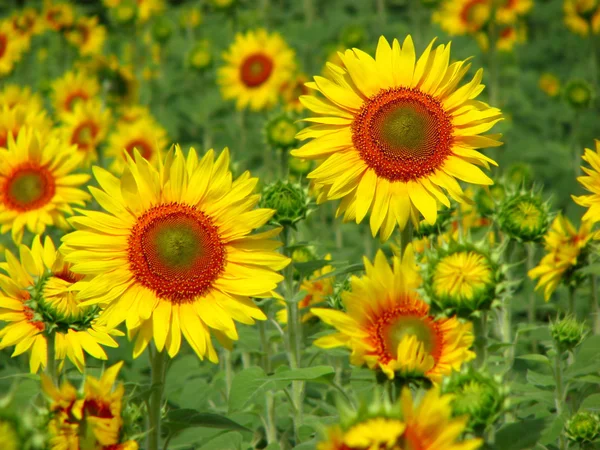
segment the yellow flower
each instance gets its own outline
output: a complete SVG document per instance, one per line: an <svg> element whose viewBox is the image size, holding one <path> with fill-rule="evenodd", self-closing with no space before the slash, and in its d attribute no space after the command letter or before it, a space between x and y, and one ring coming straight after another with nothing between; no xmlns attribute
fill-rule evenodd
<svg viewBox="0 0 600 450"><path fill-rule="evenodd" d="M237 108L242 109L248 107L252 110L256 111L270 108L276 104L282 84L290 80L295 69L295 55L279 34L275 33L268 34L263 28L243 34L237 34L234 42L223 55L226 65L220 68L218 72L218 79L223 97L227 99L235 99Z"/></svg>
<svg viewBox="0 0 600 450"><path fill-rule="evenodd" d="M42 234L48 225L67 226L64 218L65 214L72 214L71 205L82 206L91 196L78 188L89 180L89 175L72 173L74 169L80 165L83 155L78 154L75 146L70 146L53 137L44 138L32 129L22 127L16 140L9 134L7 149L0 149L0 232L5 233L10 230L15 241L20 243L25 227L33 233Z"/></svg>
<svg viewBox="0 0 600 450"><path fill-rule="evenodd" d="M76 103L80 102L86 102L98 95L100 88L96 79L87 75L82 72L77 72L69 71L64 76L52 82L52 98L55 111L59 116L66 112L72 112Z"/></svg>
<svg viewBox="0 0 600 450"><path fill-rule="evenodd" d="M43 247L39 235L34 240L31 248L21 244L19 248L20 261L7 249L5 253L7 264L3 267L8 276L0 275L0 285L3 295L0 299L0 320L9 323L0 330L0 349L15 345L14 357L31 349L30 369L33 374L47 365L48 332L54 333L55 341L55 358L60 361L68 358L81 372L85 366L84 351L98 359L106 360L107 356L101 345L117 348L117 344L111 336L123 334L95 323L96 308L81 308L75 297L73 285L83 277L71 273L69 264L65 263L61 254L57 252L50 238L46 237Z"/></svg>
<svg viewBox="0 0 600 450"><path fill-rule="evenodd" d="M436 319L429 314L429 305L422 300L416 290L422 280L417 272L412 250L409 246L402 261L398 257L393 257L393 269L388 264L382 251L378 252L373 265L364 258L366 274L363 278L351 277L351 291L342 293L342 300L347 312L313 307L310 311L325 322L336 327L339 332L316 340L314 344L323 348L330 348L344 346L352 349L351 362L356 365L368 364L369 368L381 370L392 380L398 371L399 376L424 376L435 382L439 382L443 376L460 369L461 364L472 359L476 356L469 348L473 342L472 323L460 323L456 317Z"/></svg>
<svg viewBox="0 0 600 450"><path fill-rule="evenodd" d="M444 0L437 11L435 11L432 18L434 22L439 23L442 29L451 35L458 35L473 34L479 32L487 25L491 18L492 12L492 0Z"/></svg>
<svg viewBox="0 0 600 450"><path fill-rule="evenodd" d="M136 122L141 119L152 118L148 107L139 105L124 105L119 109L118 113L120 122L131 123Z"/></svg>
<svg viewBox="0 0 600 450"><path fill-rule="evenodd" d="M296 157L319 160L321 164L307 176L322 192L318 201L342 199L336 214L344 214L344 221L354 220L359 224L371 210L370 225L374 237L378 232L382 241L388 240L397 224L403 230L409 219L417 226L421 214L429 224L436 223L438 204L450 205L447 195L460 202L467 201L457 179L471 183L489 185L494 183L478 166L489 167L494 161L478 152L478 148L500 146L499 135L481 135L501 119L500 110L474 100L484 87L481 83L482 71L478 70L472 81L458 89L458 84L471 65L464 60L449 65L450 45L433 48L433 40L417 62L412 38L408 35L402 48L396 39L392 46L381 36L375 59L357 49L340 54L346 68L330 65L330 79L316 76L309 87L323 93L325 99L305 95L299 99L305 106L321 116L306 119L317 124L301 131L296 137L301 140L312 138L310 142L290 153Z"/></svg>
<svg viewBox="0 0 600 450"><path fill-rule="evenodd" d="M600 140L595 140L595 151L590 149L586 148L582 157L583 160L588 163L592 167L582 167L583 172L587 175L576 178L579 182L591 194L579 196L572 196L573 200L580 205L588 208L582 220L594 223L600 221Z"/></svg>
<svg viewBox="0 0 600 450"><path fill-rule="evenodd" d="M590 34L598 34L600 31L600 6L597 0L564 0L564 20L568 29L575 33L585 37Z"/></svg>
<svg viewBox="0 0 600 450"><path fill-rule="evenodd" d="M282 276L274 272L288 265L289 259L274 251L279 245L271 239L279 233L279 229L251 235L252 230L262 226L272 217L274 210L254 208L260 198L252 192L258 180L246 172L233 182L229 167L229 151L224 150L215 162L212 149L199 161L195 150L191 149L186 157L178 146L154 167L136 151L135 160L127 155L125 171L120 180L98 166L93 169L101 189L90 188L96 200L107 212L83 211L84 216L72 218L70 222L79 230L64 236L66 260L72 263L73 272L97 276L81 283L80 299L86 304L107 304L100 320L111 328L126 320L130 338L137 336L134 348L134 357L138 356L153 338L159 352L166 348L171 357L179 352L182 333L199 357L217 362L217 355L210 339L211 333L227 347L238 338L234 320L247 324L267 318L249 297L271 297Z"/></svg>
<svg viewBox="0 0 600 450"><path fill-rule="evenodd" d="M58 131L59 134L64 141L77 146L77 150L83 154L83 158L82 165L88 166L97 160L97 151L100 144L104 141L111 123L111 114L109 109L105 108L99 100L95 99L90 101L76 104L72 112L65 112L62 117L62 124Z"/></svg>
<svg viewBox="0 0 600 450"><path fill-rule="evenodd" d="M22 37L26 43L27 48L29 48L30 41L33 36L41 34L44 30L44 24L35 8L25 8L12 15L11 20L14 31Z"/></svg>
<svg viewBox="0 0 600 450"><path fill-rule="evenodd" d="M513 24L520 18L528 13L533 8L533 0L500 0L496 13L496 20L502 24Z"/></svg>
<svg viewBox="0 0 600 450"><path fill-rule="evenodd" d="M74 25L74 27L66 33L66 37L69 42L78 48L79 52L82 56L92 55L101 53L106 37L106 28L102 25L98 25L98 16L92 17L80 17Z"/></svg>
<svg viewBox="0 0 600 450"><path fill-rule="evenodd" d="M136 0L133 4L137 9L137 21L141 24L145 23L152 17L162 12L165 8L165 0ZM103 0L105 7L113 9L126 4L125 0Z"/></svg>
<svg viewBox="0 0 600 450"><path fill-rule="evenodd" d="M15 63L19 62L27 42L25 39L15 32L11 23L9 20L0 21L0 77L7 75L13 70Z"/></svg>
<svg viewBox="0 0 600 450"><path fill-rule="evenodd" d="M147 116L130 123L120 123L108 138L108 145L106 149L106 156L115 157L110 169L116 173L121 173L125 165L124 150L132 157L134 149L137 149L142 157L153 163L155 163L162 158L167 146L167 140L166 131L149 116Z"/></svg>
<svg viewBox="0 0 600 450"><path fill-rule="evenodd" d="M15 424L11 421L0 418L0 436L2 436L2 450L22 450L21 441L18 431Z"/></svg>
<svg viewBox="0 0 600 450"><path fill-rule="evenodd" d="M55 3L51 0L44 0L44 9L42 13L45 21L45 26L55 31L62 31L63 29L67 29L73 25L74 19L74 11L72 6L67 3Z"/></svg>
<svg viewBox="0 0 600 450"><path fill-rule="evenodd" d="M51 450L63 450L91 448L98 450L138 450L138 445L133 441L121 442L121 431L124 423L121 415L124 387L121 382L115 386L116 378L124 362L119 362L106 370L100 379L90 376L86 376L83 393L79 393L67 380L58 389L47 376L42 375L42 389L51 402L50 408L52 416L48 428Z"/></svg>
<svg viewBox="0 0 600 450"><path fill-rule="evenodd" d="M29 86L21 86L14 84L7 84L0 92L0 107L7 106L12 109L16 106L21 105L25 107L29 110L41 111L43 108L41 95L32 92Z"/></svg>
<svg viewBox="0 0 600 450"><path fill-rule="evenodd" d="M547 302L553 293L561 282L569 282L575 268L582 262L580 256L590 240L594 238L596 233L592 232L593 222L583 220L578 231L566 217L559 215L555 219L550 229L544 238L545 242L544 246L547 253L540 262L538 266L528 271L528 276L533 280L539 279L535 289L544 289L544 297Z"/></svg>
<svg viewBox="0 0 600 450"><path fill-rule="evenodd" d="M0 107L0 148L6 148L8 144L8 137L10 133L15 139L22 127L27 127L31 129L35 129L43 138L49 134L52 127L52 122L47 116L45 111L31 108L26 105L19 104L11 108L6 104Z"/></svg>
<svg viewBox="0 0 600 450"><path fill-rule="evenodd" d="M550 73L545 73L540 76L539 85L540 89L548 95L554 97L558 95L560 91L561 84L559 79L554 75Z"/></svg>
<svg viewBox="0 0 600 450"><path fill-rule="evenodd" d="M303 74L299 74L284 83L281 88L281 94L285 111L291 111L300 112L305 109L299 99L303 95L308 95L312 92L304 85L308 80L307 76Z"/></svg>

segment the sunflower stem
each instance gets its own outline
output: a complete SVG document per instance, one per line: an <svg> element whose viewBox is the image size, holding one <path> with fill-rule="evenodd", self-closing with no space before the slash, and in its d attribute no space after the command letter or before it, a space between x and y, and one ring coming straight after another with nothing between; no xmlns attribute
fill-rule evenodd
<svg viewBox="0 0 600 450"><path fill-rule="evenodd" d="M47 368L46 368L47 374L55 385L59 384L58 383L58 377L56 365L55 342L56 338L55 331L49 333L47 340L48 354Z"/></svg>
<svg viewBox="0 0 600 450"><path fill-rule="evenodd" d="M401 232L400 238L400 242L401 256L403 257L406 249L408 245L412 242L413 232L413 222L409 219L405 227Z"/></svg>
<svg viewBox="0 0 600 450"><path fill-rule="evenodd" d="M386 21L386 9L385 0L376 0L376 3L377 13L381 26L385 25Z"/></svg>
<svg viewBox="0 0 600 450"><path fill-rule="evenodd" d="M151 367L151 392L149 400L147 445L146 446L148 450L159 450L160 446L161 430L161 414L163 397L166 374L167 358L168 358L166 350L159 352L152 343L149 347L149 352Z"/></svg>
<svg viewBox="0 0 600 450"><path fill-rule="evenodd" d="M572 315L573 315L573 317L577 318L576 310L575 305L575 287L573 286L569 286L568 289L568 313Z"/></svg>
<svg viewBox="0 0 600 450"><path fill-rule="evenodd" d="M232 352L224 348L224 357L225 379L226 391L227 399L229 399L230 391L232 383L233 377L233 371Z"/></svg>
<svg viewBox="0 0 600 450"><path fill-rule="evenodd" d="M239 138L239 150L241 154L245 154L247 140L246 119L245 110L239 110L237 116L238 120Z"/></svg>
<svg viewBox="0 0 600 450"><path fill-rule="evenodd" d="M600 314L598 302L597 287L597 278L595 274L590 274L590 286L591 290L590 301L590 311L592 323L592 330L594 335L600 335Z"/></svg>
<svg viewBox="0 0 600 450"><path fill-rule="evenodd" d="M303 2L305 21L306 26L311 26L313 22L315 13L314 10L313 0L304 0Z"/></svg>
<svg viewBox="0 0 600 450"><path fill-rule="evenodd" d="M529 278L527 278L529 286L528 294L529 298L528 307L528 323L531 327L536 321L536 297L534 287L534 282ZM535 265L535 243L526 243L525 246L527 254L527 274ZM537 343L535 339L531 339L532 352L535 353L537 349Z"/></svg>
<svg viewBox="0 0 600 450"><path fill-rule="evenodd" d="M484 368L486 363L487 359L488 330L487 323L488 315L487 311L481 311L480 317L476 318L474 322L475 340L476 364L477 368Z"/></svg>
<svg viewBox="0 0 600 450"><path fill-rule="evenodd" d="M555 398L555 405L557 413L559 417L563 414L564 407L565 397L563 382L563 373L562 375L563 368L562 357L563 355L560 350L556 348L555 364L555 368L554 372L556 385ZM559 450L565 450L567 447L566 442L563 432L559 436Z"/></svg>
<svg viewBox="0 0 600 450"><path fill-rule="evenodd" d="M275 404L273 392L270 390L265 393L265 419L267 439L268 445L277 441L277 433L275 417ZM271 348L267 333L267 322L259 321L258 326L262 350L262 365L264 370L267 375L271 373Z"/></svg>

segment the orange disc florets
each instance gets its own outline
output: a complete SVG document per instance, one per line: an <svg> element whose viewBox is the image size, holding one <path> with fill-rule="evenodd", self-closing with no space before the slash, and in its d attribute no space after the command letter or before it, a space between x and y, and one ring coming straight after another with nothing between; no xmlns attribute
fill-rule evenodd
<svg viewBox="0 0 600 450"><path fill-rule="evenodd" d="M153 151L152 147L150 143L142 139L135 139L130 142L125 146L125 150L129 153L130 156L134 157L134 149L138 150L143 158L147 160L151 158Z"/></svg>
<svg viewBox="0 0 600 450"><path fill-rule="evenodd" d="M54 196L56 189L55 181L54 177L47 168L33 162L26 162L13 169L12 173L2 180L0 178L0 200L10 209L24 212L39 208L51 201Z"/></svg>
<svg viewBox="0 0 600 450"><path fill-rule="evenodd" d="M451 119L437 99L417 89L400 87L385 90L367 100L357 115L352 125L352 139L354 145L367 165L376 171L378 176L389 180L406 182L424 177L438 169L452 152L452 124Z"/></svg>
<svg viewBox="0 0 600 450"><path fill-rule="evenodd" d="M262 53L256 53L247 57L243 62L240 68L240 78L245 85L249 87L256 87L268 80L273 70L273 62L270 57Z"/></svg>
<svg viewBox="0 0 600 450"><path fill-rule="evenodd" d="M175 203L170 203L153 207L139 217L131 232L129 239L129 254L130 268L137 282L151 290L159 297L174 303L186 302L203 295L208 291L217 277L223 272L226 262L226 253L216 227L208 216L201 211L191 206Z"/></svg>

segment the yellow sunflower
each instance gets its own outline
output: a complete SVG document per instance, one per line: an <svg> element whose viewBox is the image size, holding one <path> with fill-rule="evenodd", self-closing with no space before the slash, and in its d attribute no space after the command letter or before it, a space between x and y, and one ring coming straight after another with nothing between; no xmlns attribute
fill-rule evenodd
<svg viewBox="0 0 600 450"><path fill-rule="evenodd" d="M61 137L64 141L77 146L78 151L84 154L83 165L88 166L92 162L96 162L98 154L97 151L99 146L105 139L111 123L111 114L109 109L105 108L99 100L93 100L88 102L76 104L73 111L64 113L62 117L62 125L58 131Z"/></svg>
<svg viewBox="0 0 600 450"><path fill-rule="evenodd" d="M68 357L81 372L85 365L84 351L97 359L107 360L107 355L101 346L118 347L111 335L123 335L119 332L94 323L98 308L81 308L72 288L82 277L71 272L70 265L65 263L61 254L57 252L50 238L46 237L43 246L39 234L34 240L31 248L21 244L19 248L20 261L7 249L5 253L7 263L0 266L7 274L0 276L0 288L4 295L0 299L0 320L9 323L0 330L0 349L15 345L14 357L31 349L30 369L33 373L47 365L48 335L53 332L55 342L55 359L61 361Z"/></svg>
<svg viewBox="0 0 600 450"><path fill-rule="evenodd" d="M336 327L339 332L316 340L314 344L322 348L347 347L352 350L351 362L356 365L368 364L369 368L382 370L391 380L396 376L424 376L435 382L439 382L443 376L459 369L463 363L474 358L475 354L469 349L474 340L471 323L461 323L456 317L437 319L429 314L429 305L422 300L416 290L422 280L417 272L412 249L409 245L402 261L398 257L393 257L393 267L389 266L383 253L379 250L373 265L364 257L366 274L363 278L351 277L351 291L342 293L342 300L347 312L313 307L310 311L325 322Z"/></svg>
<svg viewBox="0 0 600 450"><path fill-rule="evenodd" d="M148 107L140 105L124 105L118 110L119 122L132 123L142 119L152 119L152 116L148 108Z"/></svg>
<svg viewBox="0 0 600 450"><path fill-rule="evenodd" d="M572 196L573 200L580 205L588 208L582 220L594 223L600 221L600 140L595 140L595 151L590 149L586 148L582 157L583 160L588 163L592 167L580 167L586 175L577 178L578 182L591 194L579 196Z"/></svg>
<svg viewBox="0 0 600 450"><path fill-rule="evenodd" d="M165 8L165 0L137 0L133 3L136 8L137 21L140 23L145 23L152 17L162 12ZM103 0L104 5L109 9L117 8L125 4L124 0Z"/></svg>
<svg viewBox="0 0 600 450"><path fill-rule="evenodd" d="M528 13L533 8L533 0L501 0L496 11L496 20L502 24L513 24L520 18Z"/></svg>
<svg viewBox="0 0 600 450"><path fill-rule="evenodd" d="M56 80L52 83L52 99L54 108L57 115L61 115L66 112L72 112L76 103L81 102L86 102L94 98L99 94L100 88L97 80L93 77L89 76L83 72L77 72L69 71L60 78Z"/></svg>
<svg viewBox="0 0 600 450"><path fill-rule="evenodd" d="M134 441L122 441L123 420L121 414L124 391L124 387L122 383L115 385L117 376L124 362L119 362L106 370L100 379L90 376L86 377L82 393L78 392L67 380L59 388L46 376L42 374L42 389L50 401L51 419L48 427L50 450L65 450L85 448L91 448L99 450L137 450L139 445Z"/></svg>
<svg viewBox="0 0 600 450"><path fill-rule="evenodd" d="M14 30L10 21L8 20L0 21L0 78L8 74L12 71L15 64L20 60L26 44L26 40L18 35Z"/></svg>
<svg viewBox="0 0 600 450"><path fill-rule="evenodd" d="M450 206L447 194L459 202L465 201L465 195L456 179L471 183L489 185L494 183L478 166L488 167L496 162L476 151L481 148L501 145L498 135L481 135L501 119L501 111L475 99L484 87L481 83L482 70L478 70L472 81L457 89L458 84L471 66L463 60L449 65L450 45L433 48L433 40L416 63L413 41L408 35L401 49L396 39L391 47L384 37L380 38L375 59L357 49L341 54L345 69L329 64L331 80L318 76L308 86L322 93L326 98L303 96L300 101L308 108L321 116L305 119L316 124L298 133L297 139L313 139L291 154L300 158L322 160L321 164L308 176L321 192L319 201L341 199L337 214L344 214L344 219L360 222L371 209L370 226L374 237L379 231L382 242L387 240L397 224L403 230L410 217L416 226L421 213L429 224L436 223L438 203Z"/></svg>
<svg viewBox="0 0 600 450"><path fill-rule="evenodd" d="M53 137L43 138L32 129L23 127L20 131L16 140L9 134L7 149L0 149L0 233L11 231L13 239L17 242L21 241L25 227L31 232L39 234L43 233L48 225L67 227L64 215L73 213L71 205L82 206L91 196L78 188L89 180L89 175L72 173L74 169L80 165L83 157L74 146L70 146Z"/></svg>
<svg viewBox="0 0 600 450"><path fill-rule="evenodd" d="M81 56L93 55L101 53L106 37L106 28L98 23L98 16L92 17L80 17L75 23L73 28L66 33L67 40L77 47Z"/></svg>
<svg viewBox="0 0 600 450"><path fill-rule="evenodd" d="M212 149L199 161L195 149L190 149L187 159L178 146L175 152L170 151L156 168L135 151L135 160L128 155L123 176L119 179L99 167L93 169L101 189L89 188L96 200L108 212L82 211L85 216L72 218L71 222L78 230L64 237L66 260L73 263L73 272L97 276L81 283L80 297L85 304L107 305L100 320L111 328L125 320L131 338L137 335L133 357L139 356L153 338L159 352L166 348L169 355L174 356L179 350L182 333L199 357L217 361L217 355L210 339L211 333L226 346L238 338L234 321L250 324L267 318L249 297L271 297L282 276L275 272L288 265L289 259L274 251L280 243L271 239L279 233L279 229L251 235L252 230L264 225L275 213L272 209L253 209L260 197L252 193L257 181L246 172L233 182L229 167L229 152L225 149L215 162Z"/></svg>
<svg viewBox="0 0 600 450"><path fill-rule="evenodd" d="M514 46L525 41L526 36L524 27L517 25L504 25L499 27L497 39L495 43L495 48L500 51L509 52L513 50ZM477 33L476 39L482 51L487 52L489 49L489 38L487 34L482 32L483 33Z"/></svg>
<svg viewBox="0 0 600 450"><path fill-rule="evenodd" d="M473 34L478 32L486 26L492 17L492 0L444 0L437 11L434 12L432 19L435 23L439 23L442 29L450 35L458 35Z"/></svg>
<svg viewBox="0 0 600 450"><path fill-rule="evenodd" d="M61 31L70 28L73 24L75 15L73 6L67 3L54 3L53 0L44 0L44 8L42 14L45 21L45 26L55 31Z"/></svg>
<svg viewBox="0 0 600 450"><path fill-rule="evenodd" d="M37 93L32 93L31 88L27 86L21 86L14 84L7 84L4 88L0 90L0 107L6 106L12 108L18 105L23 105L29 110L41 111L43 108L41 96Z"/></svg>
<svg viewBox="0 0 600 450"><path fill-rule="evenodd" d="M22 37L27 44L29 44L32 37L40 34L44 31L45 27L43 22L37 11L33 8L25 8L13 14L11 20L14 31Z"/></svg>
<svg viewBox="0 0 600 450"><path fill-rule="evenodd" d="M528 276L533 280L538 280L535 290L544 289L544 297L547 302L553 293L561 282L569 283L574 271L580 263L585 263L581 257L583 251L591 240L595 238L596 233L592 232L593 223L589 221L582 221L578 231L565 216L558 215L553 222L550 229L544 238L544 246L547 253L536 267L528 271Z"/></svg>
<svg viewBox="0 0 600 450"><path fill-rule="evenodd" d="M121 173L125 165L124 150L132 157L134 149L137 149L142 157L153 163L155 163L162 158L168 144L166 130L157 123L151 116L146 117L142 117L136 121L129 123L120 123L112 133L108 136L108 144L106 150L106 156L115 158L110 169L116 173Z"/></svg>
<svg viewBox="0 0 600 450"><path fill-rule="evenodd" d="M12 420L7 420L4 418L0 418L0 436L2 436L2 440L3 450L20 450L23 448L21 443L21 439L16 425Z"/></svg>
<svg viewBox="0 0 600 450"><path fill-rule="evenodd" d="M18 136L19 132L22 127L27 127L35 130L43 137L47 136L53 126L52 122L47 116L45 111L27 107L26 105L18 105L11 108L6 104L0 106L0 148L6 148L9 134L14 137Z"/></svg>
<svg viewBox="0 0 600 450"><path fill-rule="evenodd" d="M281 88L281 94L285 111L291 111L300 112L305 109L299 99L303 95L308 95L312 92L305 85L308 80L307 76L303 74L299 74L284 83Z"/></svg>
<svg viewBox="0 0 600 450"><path fill-rule="evenodd" d="M598 34L600 31L600 5L597 0L564 0L564 20L568 29L575 33L585 37L590 34Z"/></svg>
<svg viewBox="0 0 600 450"><path fill-rule="evenodd" d="M218 70L218 78L222 94L225 99L235 99L238 110L248 107L255 111L266 109L275 105L282 85L291 80L295 69L295 52L290 49L281 36L277 33L268 34L263 28L243 34L237 34L234 42L223 56L226 64Z"/></svg>
<svg viewBox="0 0 600 450"><path fill-rule="evenodd" d="M343 426L337 425L329 428L327 440L317 444L317 450L404 450L408 449L429 450L475 450L481 447L483 440L470 438L461 440L461 435L467 430L468 416L454 417L451 404L454 397L450 395L441 395L439 389L435 387L421 395L419 403L415 404L410 389L405 388L402 392L398 407L389 412L361 417Z"/></svg>

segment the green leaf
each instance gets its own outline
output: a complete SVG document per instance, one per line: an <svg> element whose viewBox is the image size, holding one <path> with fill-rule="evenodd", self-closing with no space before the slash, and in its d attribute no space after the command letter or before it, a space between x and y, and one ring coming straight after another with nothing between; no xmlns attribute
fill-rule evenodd
<svg viewBox="0 0 600 450"><path fill-rule="evenodd" d="M324 378L323 382L328 380L326 379L332 379L335 374L335 369L331 366L315 366L311 367L289 370L274 375L269 378L275 381L315 381Z"/></svg>
<svg viewBox="0 0 600 450"><path fill-rule="evenodd" d="M580 406L580 409L587 409L591 410L598 411L600 410L600 394L592 394L584 399Z"/></svg>
<svg viewBox="0 0 600 450"><path fill-rule="evenodd" d="M536 372L535 371L527 370L527 376L526 374L527 381L537 386L555 386L556 383L554 377L550 375L547 375Z"/></svg>
<svg viewBox="0 0 600 450"><path fill-rule="evenodd" d="M497 433L494 448L496 450L522 450L529 449L535 446L545 426L545 421L541 419L532 419L508 424L499 429Z"/></svg>
<svg viewBox="0 0 600 450"><path fill-rule="evenodd" d="M314 279L316 281L327 278L334 277L351 273L362 271L364 271L364 264L360 263L356 263L358 264L353 264L345 267L337 269L324 275Z"/></svg>
<svg viewBox="0 0 600 450"><path fill-rule="evenodd" d="M174 434L188 428L196 427L211 428L240 431L250 431L250 430L226 417L217 414L209 413L202 413L192 409L176 409L169 411L163 423L166 429L168 429L170 434Z"/></svg>
<svg viewBox="0 0 600 450"><path fill-rule="evenodd" d="M238 450L242 444L243 438L241 434L237 432L230 432L223 434L219 435L200 447L200 450Z"/></svg>
<svg viewBox="0 0 600 450"><path fill-rule="evenodd" d="M241 409L269 382L265 373L260 367L250 367L236 374L232 381L229 398L229 403L228 407L230 413Z"/></svg>
<svg viewBox="0 0 600 450"><path fill-rule="evenodd" d="M529 361L539 362L543 363L550 364L549 360L546 356L538 354L529 354L525 355L518 356L515 358Z"/></svg>
<svg viewBox="0 0 600 450"><path fill-rule="evenodd" d="M302 262L294 263L294 267L299 273L302 279L303 278L324 267L332 264L332 260L326 260L315 260L306 262Z"/></svg>

